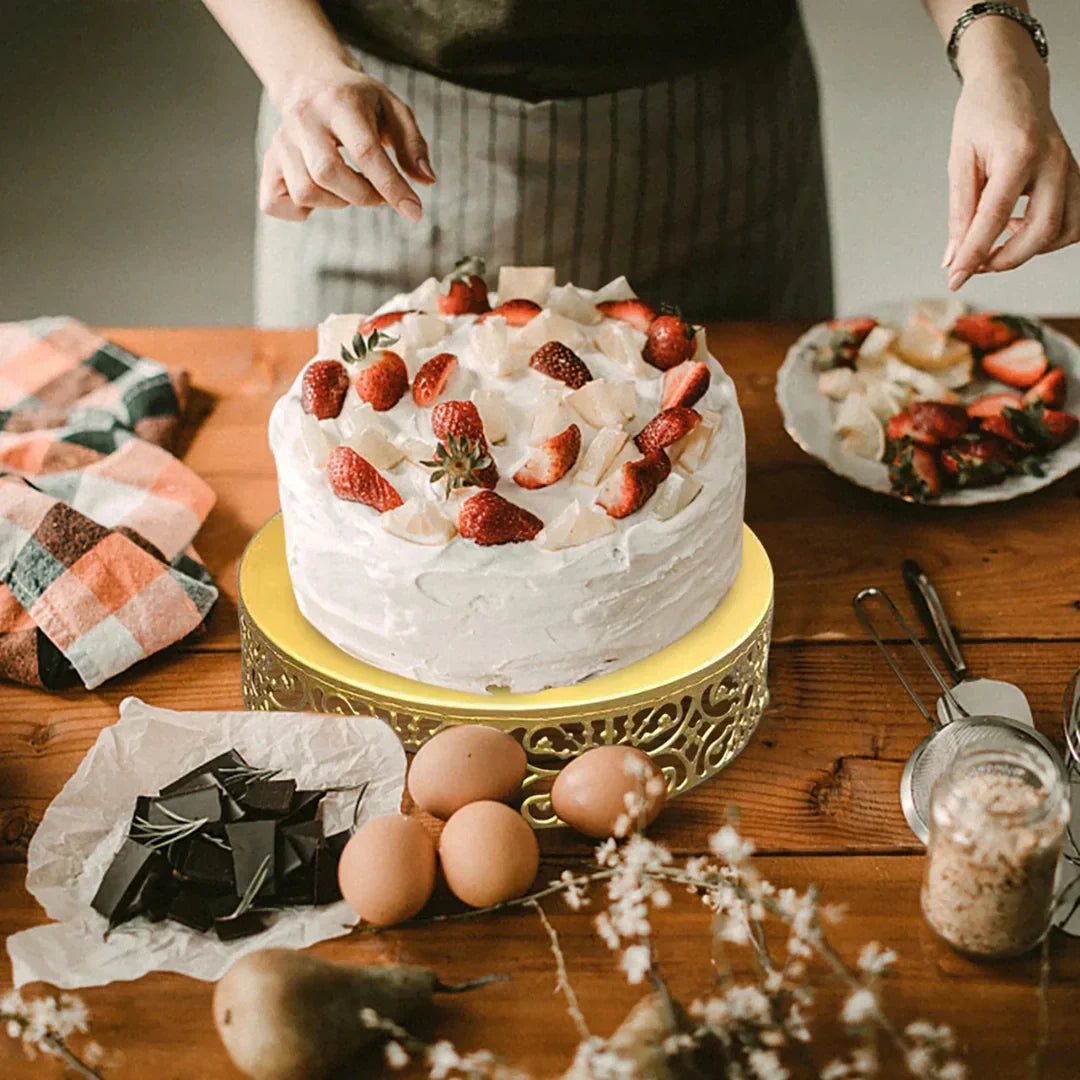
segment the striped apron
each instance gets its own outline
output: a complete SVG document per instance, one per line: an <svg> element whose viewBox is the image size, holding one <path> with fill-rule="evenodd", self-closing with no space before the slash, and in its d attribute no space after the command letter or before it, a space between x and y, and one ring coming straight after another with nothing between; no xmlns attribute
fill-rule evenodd
<svg viewBox="0 0 1080 1080"><path fill-rule="evenodd" d="M315 211L301 224L258 216L256 231L256 323L263 327L313 324L332 312L370 312L394 293L408 291L429 275L442 276L465 253L483 256L491 268L506 265L555 265L558 279L594 288L623 273L650 302L672 301L691 319L818 317L832 313L830 245L815 70L803 27L797 21L769 45L723 66L608 94L535 102L469 89L359 51L362 67L411 106L429 146L438 184L420 189L425 217L414 225L386 207ZM259 162L279 122L264 96L258 126Z"/></svg>

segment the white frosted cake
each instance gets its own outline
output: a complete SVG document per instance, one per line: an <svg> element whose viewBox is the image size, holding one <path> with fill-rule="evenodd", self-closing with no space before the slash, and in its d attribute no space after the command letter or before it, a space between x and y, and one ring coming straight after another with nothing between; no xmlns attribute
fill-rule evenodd
<svg viewBox="0 0 1080 1080"><path fill-rule="evenodd" d="M276 405L270 423L292 584L300 610L316 629L343 650L383 670L440 686L479 692L499 688L522 692L573 684L637 661L673 643L711 613L731 587L740 568L745 474L744 430L733 383L707 349L704 330L648 308L621 278L596 292L556 283L550 268L502 268L496 295L465 268L442 282L430 278L411 293L394 296L373 316L333 315L319 327L318 354Z"/></svg>

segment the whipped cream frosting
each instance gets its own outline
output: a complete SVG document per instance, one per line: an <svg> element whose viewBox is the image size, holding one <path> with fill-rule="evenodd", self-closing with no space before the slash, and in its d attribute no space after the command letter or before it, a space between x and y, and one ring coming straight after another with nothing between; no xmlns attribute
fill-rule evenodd
<svg viewBox="0 0 1080 1080"><path fill-rule="evenodd" d="M386 532L373 508L334 497L323 470L312 464L301 434L300 376L271 412L269 436L276 463L290 575L300 611L323 635L346 652L390 672L440 686L476 692L498 687L520 693L573 684L637 661L671 644L705 618L728 592L740 568L745 477L745 432L732 381L710 354L711 386L695 408L718 412L722 419L706 459L693 475L703 488L691 504L664 522L650 514L649 504L616 523L614 532L576 547L550 551L533 542L484 547L457 536L444 546L421 545ZM574 481L573 473L548 488L530 491L516 485L511 476L524 461L537 400L544 387L567 388L525 366L510 376L495 375L472 346L475 316L445 316L446 337L426 346L421 335L393 347L405 359L411 379L425 360L444 350L458 355L458 366L440 400L469 399L473 390L499 390L506 396L507 440L490 448L501 475L496 491L550 523L575 498L590 506L600 489ZM598 326L554 321L596 378L634 382L637 410L625 427L632 438L660 409L662 373L637 374L595 349ZM461 496L446 501L425 470L406 459L384 473L404 498L428 499L455 521ZM376 415L389 434L420 439L434 448L429 408L417 408L408 394L392 410ZM341 340L349 341L361 317L332 316L320 329L320 356L336 356ZM433 311L433 283L428 280L412 293L391 297L379 312L420 307ZM564 310L605 295L563 286ZM519 342L529 325L508 331L509 341L527 357L532 348ZM587 444L596 432L568 410ZM321 421L332 437L336 421Z"/></svg>

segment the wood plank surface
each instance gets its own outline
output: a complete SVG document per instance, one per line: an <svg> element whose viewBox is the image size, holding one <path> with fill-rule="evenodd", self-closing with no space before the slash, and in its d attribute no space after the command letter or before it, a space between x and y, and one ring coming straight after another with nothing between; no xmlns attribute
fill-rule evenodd
<svg viewBox="0 0 1080 1080"><path fill-rule="evenodd" d="M902 764L927 730L851 612L850 597L865 584L882 584L902 596L899 561L915 555L935 578L966 643L972 669L1023 685L1042 731L1058 739L1062 688L1080 658L1080 482L1074 476L1018 503L961 512L912 507L859 490L807 457L784 433L774 399L775 372L802 324L711 326L709 343L737 382L748 431L748 520L768 548L777 574L776 623L770 682L773 701L751 745L725 773L670 805L654 833L678 853L698 852L731 806L739 806L741 827L763 852L763 869L779 885L821 884L827 900L847 904L850 915L834 936L850 958L864 941L878 938L901 953L899 976L886 991L889 1008L902 1022L920 1015L956 1026L976 1078L1026 1076L1037 1023L1034 961L978 966L961 959L932 938L918 911L921 856L899 810L897 791ZM97 691L52 695L5 686L0 721L0 934L40 923L44 915L23 888L25 847L36 821L128 694L172 708L241 707L235 613L235 567L250 536L277 508L275 477L265 432L269 410L313 350L313 332L262 333L246 329L107 330L120 344L190 371L197 391L195 415L182 440L183 456L218 492L218 503L196 543L224 592L204 637L136 668ZM383 958L430 964L451 980L477 974L476 964L514 974L508 987L446 1002L424 1033L449 1037L465 1048L488 1046L545 1077L564 1069L576 1037L557 996L544 938L533 914L521 911L468 922L402 928L379 935L358 934L316 947L321 955L355 962ZM107 1077L234 1077L209 1026L209 985L174 976L153 976L84 993L95 1015L94 1033L109 1051ZM636 991L623 985L586 915L564 912L556 901L549 902L583 1006L597 1032L608 1033L635 999ZM1080 1076L1080 944L1055 937L1052 953L1051 1043L1045 1076ZM678 993L690 997L709 988L708 915L688 897L678 896L672 910L657 920L662 960ZM563 831L542 833L547 875L587 858L589 845ZM819 1005L824 1022L813 1051L820 1065L846 1046L834 990ZM0 1076L61 1076L53 1063L27 1065L10 1043L0 1043ZM1080 336L1080 319L1057 324ZM372 1075L370 1063L349 1075Z"/></svg>

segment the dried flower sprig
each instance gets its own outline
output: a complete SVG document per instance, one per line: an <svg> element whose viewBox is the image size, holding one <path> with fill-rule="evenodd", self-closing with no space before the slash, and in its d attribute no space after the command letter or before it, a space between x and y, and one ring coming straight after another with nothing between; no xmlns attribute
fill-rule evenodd
<svg viewBox="0 0 1080 1080"><path fill-rule="evenodd" d="M81 1057L72 1050L67 1041L72 1034L85 1035L89 1028L90 1013L80 998L67 993L54 996L26 999L16 990L12 989L0 998L0 1021L9 1037L20 1040L25 1054L31 1061L39 1052L61 1059L69 1069L87 1080L103 1080L94 1067L102 1057L101 1047L95 1042L88 1042L83 1048Z"/></svg>

